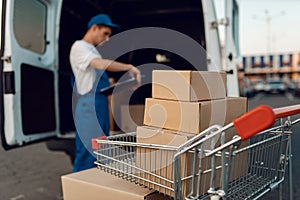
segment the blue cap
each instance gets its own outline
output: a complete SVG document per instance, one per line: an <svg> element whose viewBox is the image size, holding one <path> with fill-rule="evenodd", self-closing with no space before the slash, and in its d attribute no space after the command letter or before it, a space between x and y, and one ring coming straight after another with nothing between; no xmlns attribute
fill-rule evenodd
<svg viewBox="0 0 300 200"><path fill-rule="evenodd" d="M104 25L110 27L119 29L120 27L119 25L112 23L112 22L109 16L105 14L99 14L91 18L87 25L89 29L93 24L100 25Z"/></svg>

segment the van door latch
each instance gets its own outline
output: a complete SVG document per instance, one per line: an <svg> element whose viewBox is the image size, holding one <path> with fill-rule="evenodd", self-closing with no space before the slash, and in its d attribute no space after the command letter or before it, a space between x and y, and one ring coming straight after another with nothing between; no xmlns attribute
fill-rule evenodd
<svg viewBox="0 0 300 200"><path fill-rule="evenodd" d="M210 25L211 29L216 29L219 27L217 26L223 25L224 26L228 26L229 24L229 19L227 18L224 18L210 22Z"/></svg>
<svg viewBox="0 0 300 200"><path fill-rule="evenodd" d="M8 63L11 63L11 56L5 56L1 57L1 60Z"/></svg>

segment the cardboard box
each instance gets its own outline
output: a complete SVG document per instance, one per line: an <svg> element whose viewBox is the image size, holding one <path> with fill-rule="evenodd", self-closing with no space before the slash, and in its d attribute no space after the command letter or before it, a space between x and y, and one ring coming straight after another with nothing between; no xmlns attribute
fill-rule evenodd
<svg viewBox="0 0 300 200"><path fill-rule="evenodd" d="M197 134L203 130L204 130L212 125L218 124L219 125L225 125L229 123L234 119L238 117L247 111L247 99L242 97L227 97L227 98L215 100L208 101L194 102L189 102L166 100L147 98L145 104L144 125L152 126L162 128L178 131L187 132Z"/></svg>
<svg viewBox="0 0 300 200"><path fill-rule="evenodd" d="M145 106L143 105L122 105L121 108L121 130L125 132L132 132L136 130L137 126L139 126L143 125L144 111Z"/></svg>
<svg viewBox="0 0 300 200"><path fill-rule="evenodd" d="M153 98L174 100L185 101L196 101L216 99L225 98L226 94L226 73L222 72L195 71L186 71L164 70L153 70L152 93Z"/></svg>
<svg viewBox="0 0 300 200"><path fill-rule="evenodd" d="M164 188L157 185L158 183L169 187L174 188L173 180L174 181L173 157L177 151L173 150L159 149L155 150L148 148L139 148L137 148L136 159L136 165L146 171L158 175L159 177L146 173L137 173L137 175L148 180L155 182L156 184L146 182L142 180L138 180L138 182L150 188L153 188L158 191L166 194L172 197L175 197L173 191ZM137 142L140 143L173 146L177 147L195 136L194 134L179 132L175 132L168 130L144 126L137 128ZM184 153L180 160L181 166L181 178L186 179L182 181L182 190L183 198L187 196L191 191L192 184L193 164L198 174L199 170L199 153L194 161L193 153ZM211 173L211 158L204 157L201 162L201 169L202 173L201 175L200 186L197 186L198 176L195 176L194 184L194 195L196 195L197 189L200 188L200 194L202 195L206 193L210 187ZM216 187L220 187L221 169L221 158L220 156L216 158L216 164L218 168L216 172ZM164 181L165 178L173 182Z"/></svg>
<svg viewBox="0 0 300 200"><path fill-rule="evenodd" d="M169 196L174 197L173 191L160 186L157 184L161 184L171 188L175 188L173 183L174 179L173 159L176 152L178 151L164 148L155 149L151 148L137 147L136 152L136 166L144 170L136 172L137 176L153 182L153 183L137 178L137 182L148 187L163 193ZM181 166L181 178L186 179L182 181L182 190L183 198L187 196L191 191L192 185L190 184L194 183L194 196L199 188L199 195L206 194L210 187L211 175L211 165L212 157L203 157L200 162L199 154L197 154L197 159L194 158L192 153L184 153L180 160ZM137 127L137 143L164 145L171 147L177 147L195 136L193 134L178 132L146 126ZM231 181L247 175L248 169L248 152L245 151L239 155L239 158L232 161L230 180ZM214 187L219 187L220 185L222 168L220 153L216 157L216 178ZM193 164L197 173L198 173L201 165L201 177L199 185L198 183L198 175L196 175L194 181L192 180L191 176L193 173ZM240 147L244 147L248 144L244 141ZM150 172L149 174L142 171ZM233 136L230 132L229 135Z"/></svg>
<svg viewBox="0 0 300 200"><path fill-rule="evenodd" d="M144 170L149 173L138 171L136 175L147 180L155 182L155 184L145 181L141 179L136 179L139 183L148 187L173 197L174 195L173 191L165 188L158 185L159 184L172 188L174 188L173 180L174 182L173 158L177 150L159 148L155 149L149 148L137 147L136 154L136 166ZM176 147L176 148L194 136L194 134L175 132L167 130L144 126L138 126L137 129L137 142L140 143L150 144L165 145L169 147ZM184 177L188 176L192 169L192 159L191 154L182 156L180 160L182 168L181 173ZM185 197L186 191L189 189L188 184L191 180L190 179L183 182L183 191ZM150 174L151 173L156 174L157 176ZM164 180L168 179L169 181Z"/></svg>
<svg viewBox="0 0 300 200"><path fill-rule="evenodd" d="M158 193L153 190L150 190L128 181L122 179L116 176L107 173L96 168L83 171L66 175L61 177L62 183L63 194L64 200L81 200L85 199L90 200L97 200L101 199L106 200L114 200L118 199L127 200L163 200L165 199L164 195Z"/></svg>
<svg viewBox="0 0 300 200"><path fill-rule="evenodd" d="M121 128L121 120L122 122L121 115L121 106L126 104L127 105L132 94L133 93L128 91L130 90L125 90L125 89L123 90L112 94L114 95L111 95L110 104L109 104L111 112L110 115L111 120L111 124L110 128L111 132L120 132Z"/></svg>

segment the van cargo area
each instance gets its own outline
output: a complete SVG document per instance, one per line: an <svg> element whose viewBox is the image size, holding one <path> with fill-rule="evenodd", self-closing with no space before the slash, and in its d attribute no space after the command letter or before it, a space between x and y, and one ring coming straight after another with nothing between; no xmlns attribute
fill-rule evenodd
<svg viewBox="0 0 300 200"><path fill-rule="evenodd" d="M205 32L203 14L201 1L195 0L174 1L170 0L161 1L155 0L125 0L101 1L97 0L81 1L64 0L63 3L61 15L59 42L59 82L60 126L62 132L74 131L74 127L72 115L72 108L70 102L72 91L70 84L70 78L71 68L69 62L69 53L72 43L76 40L81 39L86 30L88 20L97 13L107 13L111 16L112 20L116 22L121 26L121 30L115 33L141 27L160 27L175 30L190 37L206 48L205 41ZM158 49L151 49L147 48L131 51L120 57L117 60L138 66L144 64L151 63L151 67L147 66L141 68L141 72L146 75L143 81L151 83L152 79L152 70L162 68L159 64L164 64L178 70L196 70L191 64L181 57L171 52ZM145 84L134 92L130 100L130 104L144 104L146 98L151 96L151 84L150 84ZM157 54L163 55L168 58L168 62L158 62L156 58ZM206 71L206 55L201 55L200 51L198 55L203 57L203 62L202 69ZM109 75L117 80L123 74L117 73L109 73Z"/></svg>

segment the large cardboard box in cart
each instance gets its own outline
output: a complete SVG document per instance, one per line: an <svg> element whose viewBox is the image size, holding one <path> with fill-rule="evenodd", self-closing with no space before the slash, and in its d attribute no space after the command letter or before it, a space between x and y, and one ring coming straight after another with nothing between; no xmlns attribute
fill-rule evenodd
<svg viewBox="0 0 300 200"><path fill-rule="evenodd" d="M177 151L171 148L166 149L162 148L152 149L154 148L145 148L137 147L136 154L136 166L150 173L145 173L142 171L138 171L137 174L140 177L155 183L148 182L141 179L137 179L138 182L148 187L168 195L169 196L174 197L174 193L173 191L162 186L160 184L168 187L174 189L174 179L173 158ZM137 128L137 142L140 143L150 144L165 145L169 147L177 147L196 135L187 133L179 132L173 132L173 131L146 126L141 126ZM180 158L180 162L182 167L180 172L183 177L189 177L192 172L192 166L194 163L198 167L199 162L198 158L193 164L193 156L190 152L189 154L185 154ZM187 195L191 188L192 179L189 178L182 182L182 189L184 198ZM209 179L207 179L206 183L201 182L206 191L209 187Z"/></svg>
<svg viewBox="0 0 300 200"><path fill-rule="evenodd" d="M147 173L137 173L137 175L148 180L165 185L172 188L174 187L173 183L168 182L163 180L164 177L173 181L173 174L174 172L172 162L173 162L173 158L176 152L175 148L176 148L194 136L194 134L180 132L176 132L164 129L157 128L148 126L139 126L136 130L136 137L137 143L163 145L168 147L168 149L160 148L145 148L137 147L136 152L136 165L141 168L149 172L154 173L163 179L158 178ZM142 180L139 180L140 183L149 187L167 194L171 196L173 195L170 191L166 190L162 187L158 187L156 184L148 183ZM191 159L184 155L181 160L181 165L184 166L187 164L187 166L192 166L188 164L191 163ZM185 168L180 172L186 176L186 172L191 171L191 168L185 169ZM173 149L169 147L175 147Z"/></svg>
<svg viewBox="0 0 300 200"><path fill-rule="evenodd" d="M174 165L173 161L174 155L178 152L174 149L182 144L194 137L195 135L193 134L178 132L146 126L141 126L137 128L137 142L140 143L162 145L169 147L169 148L156 148L158 149L151 148L137 147L136 152L136 166L143 170L136 172L137 176L141 177L142 179L137 179L138 182L148 187L173 197L174 193L173 191L159 185L160 184L174 189ZM196 160L193 153L189 152L184 154L180 158L181 168L180 172L183 179L182 184L182 193L184 197L190 193L192 186L191 184L194 183L194 196L199 188L199 194L202 195L209 191L212 172L212 168L211 164L212 157L202 157L200 166L199 154L197 154ZM236 160L233 160L232 167L240 170L232 172L230 180L231 181L247 175L247 166L248 162L247 159L248 155L243 153L243 164ZM220 187L221 174L222 166L220 153L216 158L216 172L215 187ZM199 186L198 184L198 176L192 181L193 168L193 164L198 175L201 165L201 178ZM211 140L205 144L203 149L211 145ZM143 179L155 182L154 183L148 182ZM229 133L229 137L232 137L232 133ZM220 145L220 141L218 141L216 145ZM246 145L244 142L241 147ZM171 147L175 147L173 150Z"/></svg>
<svg viewBox="0 0 300 200"><path fill-rule="evenodd" d="M186 71L164 70L154 70L152 78L152 97L159 99L165 99L181 101L196 101L216 99L225 98L226 94L226 73L222 72L195 71Z"/></svg>
<svg viewBox="0 0 300 200"><path fill-rule="evenodd" d="M247 111L247 99L242 97L227 97L223 99L195 102L190 102L167 100L147 98L145 104L144 125L152 126L162 128L178 131L187 132L197 134L203 130L211 126L216 124L221 125L225 125L229 123L234 119L243 114Z"/></svg>
<svg viewBox="0 0 300 200"><path fill-rule="evenodd" d="M165 199L164 195L158 193L153 190L148 189L110 174L106 172L100 170L96 168L86 170L79 172L61 176L63 193L64 200L98 200L100 199L107 200L164 200Z"/></svg>

